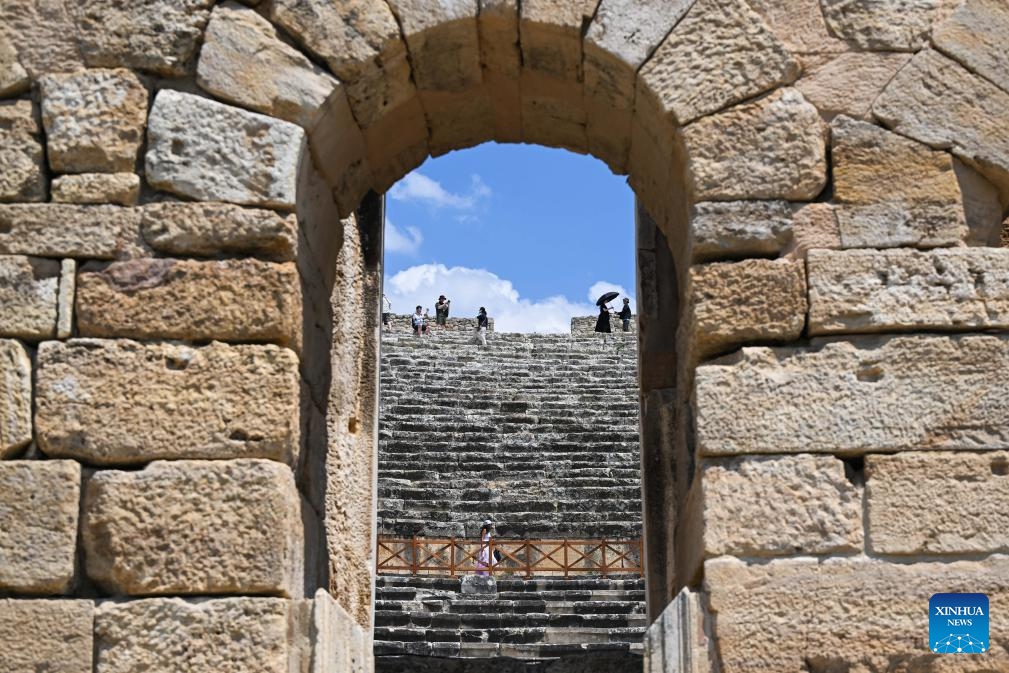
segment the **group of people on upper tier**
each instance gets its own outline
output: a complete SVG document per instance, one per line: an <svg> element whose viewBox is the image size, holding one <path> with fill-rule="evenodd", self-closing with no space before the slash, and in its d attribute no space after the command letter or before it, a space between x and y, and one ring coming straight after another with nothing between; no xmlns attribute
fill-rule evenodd
<svg viewBox="0 0 1009 673"><path fill-rule="evenodd" d="M411 316L411 325L413 334L418 336L427 334L429 330L428 323L430 319L429 311L418 304ZM451 301L444 295L440 295L435 305L435 324L442 329L446 328L450 310ZM475 338L476 343L487 346L486 335L489 323L487 312L484 307L480 307L478 311ZM386 330L391 330L391 304L384 294L382 316L383 325Z"/></svg>

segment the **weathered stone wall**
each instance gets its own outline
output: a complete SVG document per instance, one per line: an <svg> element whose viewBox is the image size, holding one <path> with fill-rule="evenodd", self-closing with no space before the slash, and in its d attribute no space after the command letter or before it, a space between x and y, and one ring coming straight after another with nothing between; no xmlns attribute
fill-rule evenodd
<svg viewBox="0 0 1009 673"><path fill-rule="evenodd" d="M1006 257L996 250L1009 204L1009 88L1005 75L1009 7L994 0L888 3L859 0L466 1L316 0L151 2L6 0L0 6L0 481L0 584L0 659L18 670L108 671L158 670L367 670L367 657L323 620L368 639L375 484L375 406L381 230L368 203L427 157L490 140L537 143L593 154L627 176L639 199L639 317L649 594L653 619L684 585L693 588L714 666L722 672L939 670L919 639L924 602L932 591L983 591L994 605L990 653L940 662L943 671L1006 670L1006 527L983 510L1000 497L1006 448ZM977 528L955 536L920 495L962 493L954 507ZM182 621L169 640L151 636Z"/></svg>

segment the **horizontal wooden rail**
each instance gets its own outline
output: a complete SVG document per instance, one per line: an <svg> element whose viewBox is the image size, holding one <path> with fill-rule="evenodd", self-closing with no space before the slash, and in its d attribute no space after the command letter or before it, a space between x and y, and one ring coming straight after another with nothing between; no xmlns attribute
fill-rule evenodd
<svg viewBox="0 0 1009 673"><path fill-rule="evenodd" d="M455 575L478 572L493 574L560 576L568 577L573 574L597 574L603 576L642 573L642 540L571 539L555 540L492 540L488 543L466 539L448 538L398 538L379 536L378 541L376 567L377 573L422 575Z"/></svg>

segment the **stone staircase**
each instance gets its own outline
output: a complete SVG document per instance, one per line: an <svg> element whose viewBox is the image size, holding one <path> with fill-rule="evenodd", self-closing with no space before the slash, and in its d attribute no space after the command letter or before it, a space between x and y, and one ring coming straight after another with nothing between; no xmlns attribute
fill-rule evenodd
<svg viewBox="0 0 1009 673"><path fill-rule="evenodd" d="M378 527L380 536L477 538L482 519L495 519L499 538L584 539L641 538L636 334L614 333L605 345L596 335L577 329L573 335L487 334L487 348L475 345L472 331L460 327L417 337L405 329L382 333ZM644 582L637 576L520 579L506 575L497 577L497 594L463 594L458 577L380 575L377 582L375 644L378 670L387 673L473 673L492 667L495 673L638 670L645 623Z"/></svg>

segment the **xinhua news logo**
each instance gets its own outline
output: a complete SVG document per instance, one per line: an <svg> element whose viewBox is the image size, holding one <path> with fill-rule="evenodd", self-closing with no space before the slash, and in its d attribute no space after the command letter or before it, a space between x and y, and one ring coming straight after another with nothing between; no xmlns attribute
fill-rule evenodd
<svg viewBox="0 0 1009 673"><path fill-rule="evenodd" d="M934 653L951 654L975 654L987 652L989 645L989 600L985 594L969 593L941 593L932 595L929 604L929 634L930 648Z"/></svg>

